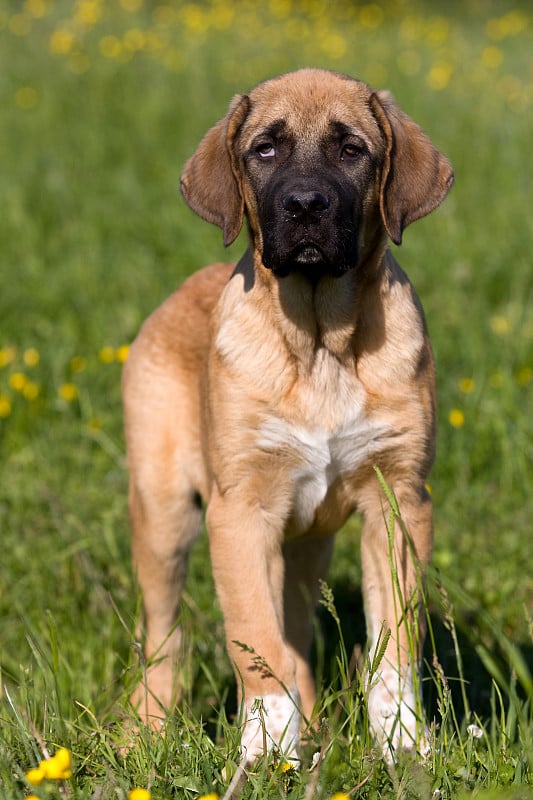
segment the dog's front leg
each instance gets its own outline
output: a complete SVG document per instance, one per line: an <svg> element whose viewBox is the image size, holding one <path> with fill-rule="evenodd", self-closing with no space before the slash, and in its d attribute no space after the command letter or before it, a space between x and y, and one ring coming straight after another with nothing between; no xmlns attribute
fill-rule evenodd
<svg viewBox="0 0 533 800"><path fill-rule="evenodd" d="M403 525L396 519L391 527L388 517L388 510L381 497L375 496L366 509L362 540L363 589L368 633L370 641L370 672L368 682L368 708L370 724L374 734L382 746L385 757L390 758L399 748L425 748L425 734L418 671L425 629L420 592L424 568L430 558L432 543L432 517L431 502L424 489L418 495L412 490L397 493Z"/></svg>
<svg viewBox="0 0 533 800"><path fill-rule="evenodd" d="M250 764L258 757L277 747L287 758L296 760L300 725L299 698L296 683L296 667L294 657L285 640L283 617L283 596L284 562L282 552L283 527L279 523L279 516L247 498L238 490L230 490L223 497L215 488L209 504L207 515L213 571L219 599L224 616L228 651L236 674L242 713L243 729L241 743L243 760Z"/></svg>

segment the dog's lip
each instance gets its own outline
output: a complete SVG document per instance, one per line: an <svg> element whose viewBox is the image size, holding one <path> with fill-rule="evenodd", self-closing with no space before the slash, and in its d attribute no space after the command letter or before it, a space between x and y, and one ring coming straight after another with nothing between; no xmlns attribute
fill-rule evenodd
<svg viewBox="0 0 533 800"><path fill-rule="evenodd" d="M316 264L325 261L325 257L323 252L319 245L312 241L305 240L299 243L290 253L290 260L298 264Z"/></svg>

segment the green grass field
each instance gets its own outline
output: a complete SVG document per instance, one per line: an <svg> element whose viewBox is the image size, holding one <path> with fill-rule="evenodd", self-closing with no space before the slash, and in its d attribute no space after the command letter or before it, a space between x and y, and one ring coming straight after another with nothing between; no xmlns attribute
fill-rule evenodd
<svg viewBox="0 0 533 800"><path fill-rule="evenodd" d="M427 604L432 633L427 645L424 690L434 745L425 763L407 757L390 770L373 750L368 734L360 679L346 667L355 643L364 648L357 519L339 535L330 582L341 626L327 608L320 609L315 657L324 724L309 744L299 774L264 764L245 784L242 798L383 797L500 799L533 797L533 284L532 271L533 13L529 2L332 2L312 0L160 2L156 0L5 0L0 5L0 447L0 798L84 798L124 800L133 787L149 788L153 798L195 798L212 792L223 796L236 769L235 690L210 574L205 533L194 550L182 620L186 635L184 702L162 738L142 729L127 751L128 692L141 673L134 632L141 605L131 570L126 502L127 483L120 397L121 362L144 317L192 271L216 259L234 260L244 249L244 237L224 253L220 231L194 217L178 194L179 170L208 126L222 116L233 94L279 72L305 65L330 67L390 89L404 109L421 124L456 167L456 186L440 210L408 230L397 256L417 287L426 311L438 366L439 398L438 457L431 479L436 525L434 569L429 577ZM73 778L29 786L25 773L62 746L73 754Z"/></svg>

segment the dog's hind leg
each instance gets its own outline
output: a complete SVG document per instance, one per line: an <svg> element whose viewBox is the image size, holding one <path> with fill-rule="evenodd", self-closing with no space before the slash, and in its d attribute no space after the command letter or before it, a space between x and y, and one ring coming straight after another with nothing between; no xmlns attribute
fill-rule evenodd
<svg viewBox="0 0 533 800"><path fill-rule="evenodd" d="M195 407L195 398L191 396L190 382L176 363L169 369L167 358L163 358L142 332L130 351L124 374L124 398L130 482L129 502L132 530L132 551L134 566L143 595L146 631L145 652L148 665L144 679L133 694L132 701L146 722L156 724L176 702L178 691L176 680L181 637L178 621L180 599L185 581L189 549L200 527L202 515L199 492L203 489Z"/></svg>
<svg viewBox="0 0 533 800"><path fill-rule="evenodd" d="M309 660L310 650L313 637L313 619L320 592L320 580L326 577L333 550L334 536L316 535L307 536L287 541L284 545L283 550L285 561L284 602L285 637L293 652L296 664L296 678L304 719L311 720L316 697L314 680Z"/></svg>
<svg viewBox="0 0 533 800"><path fill-rule="evenodd" d="M201 524L201 509L192 491L176 494L166 487L161 491L152 493L147 487L141 488L132 481L130 492L130 511L132 523L132 552L134 567L143 595L146 635L144 651L148 664L145 677L132 696L132 702L146 722L153 724L177 703L179 693L177 666L180 654L181 632L178 623L180 600L186 577L189 550Z"/></svg>

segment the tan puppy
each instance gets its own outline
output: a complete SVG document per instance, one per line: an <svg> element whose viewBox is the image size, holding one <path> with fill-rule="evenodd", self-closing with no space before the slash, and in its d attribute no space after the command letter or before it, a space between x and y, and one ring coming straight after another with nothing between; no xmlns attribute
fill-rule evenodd
<svg viewBox="0 0 533 800"><path fill-rule="evenodd" d="M214 578L225 620L227 646L240 689L243 758L247 764L273 745L296 759L301 721L312 717L315 693L308 658L319 579L326 575L335 533L355 509L363 514L362 551L364 603L372 656L389 629L392 633L368 688L368 710L372 729L386 751L417 744L423 727L414 679L424 627L419 617L417 564L427 564L432 550L431 504L424 486L434 456L435 400L433 359L420 304L409 281L388 250L387 235L398 245L405 226L435 209L454 182L450 164L386 93L375 92L362 82L322 70L301 70L266 82L232 101L227 116L208 132L182 174L182 191L192 210L223 229L225 245L233 242L247 218L251 247L237 266L215 264L190 277L146 322L132 348L123 375L134 561L144 598L147 657L155 660L134 699L146 720L163 716L176 703L175 668L180 652L179 607L189 549L202 522L201 499L205 500ZM377 465L397 497L409 536L396 524L392 551L400 592L392 584L387 523L389 510L373 466ZM408 624L420 632L409 643Z"/></svg>

